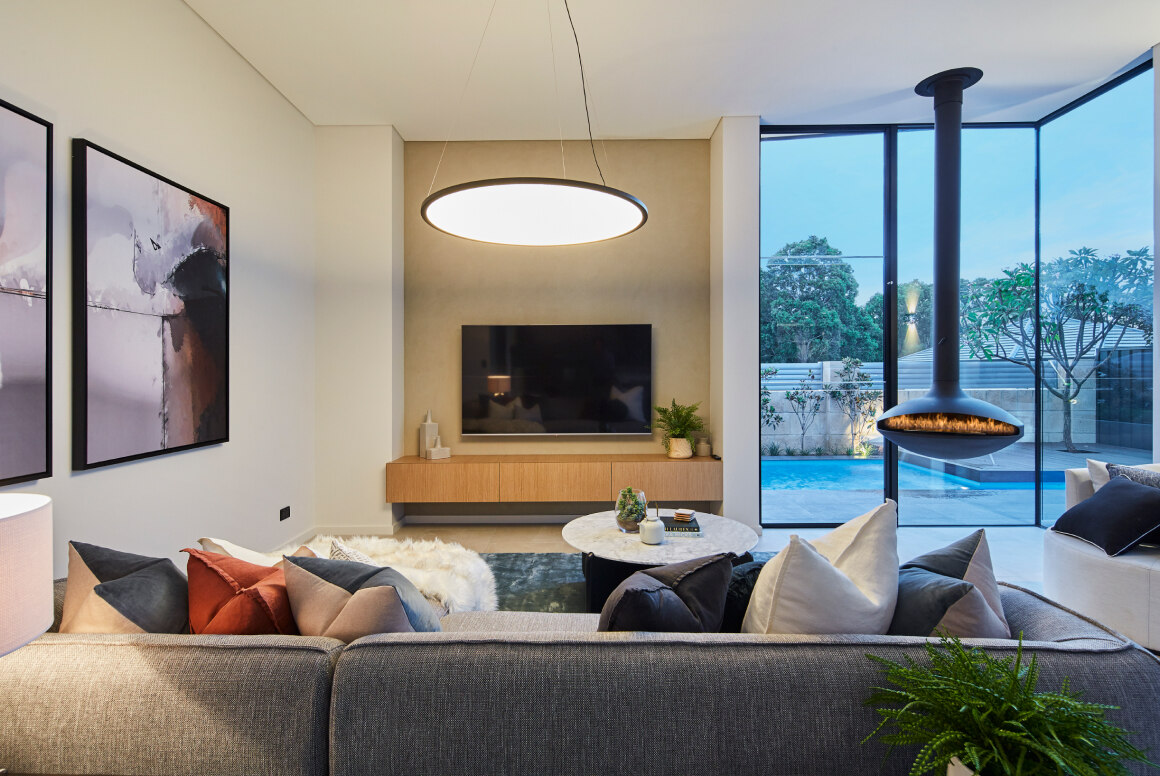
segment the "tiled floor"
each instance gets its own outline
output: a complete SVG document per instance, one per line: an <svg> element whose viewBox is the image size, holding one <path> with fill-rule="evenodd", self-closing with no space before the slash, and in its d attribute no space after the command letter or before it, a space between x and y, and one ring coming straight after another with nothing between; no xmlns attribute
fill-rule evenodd
<svg viewBox="0 0 1160 776"><path fill-rule="evenodd" d="M436 538L459 543L478 552L576 552L561 537L562 524L490 524L456 525L405 525L395 538L425 539ZM1041 591L1043 530L1031 527L1000 527L987 529L988 542L998 579ZM967 527L937 528L909 527L899 529L899 557L902 562L963 537L974 529ZM791 532L809 540L825 533L830 529L765 529L755 549L759 551L775 552L785 545Z"/></svg>

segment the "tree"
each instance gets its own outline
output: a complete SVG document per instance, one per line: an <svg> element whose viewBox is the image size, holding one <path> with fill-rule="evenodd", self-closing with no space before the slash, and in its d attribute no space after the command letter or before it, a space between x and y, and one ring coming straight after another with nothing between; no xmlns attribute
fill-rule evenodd
<svg viewBox="0 0 1160 776"><path fill-rule="evenodd" d="M762 382L760 392L760 421L762 427L769 427L772 432L784 422L784 417L776 412L772 399L772 392L765 386L764 381L772 378L779 370L772 368L761 369L760 376Z"/></svg>
<svg viewBox="0 0 1160 776"><path fill-rule="evenodd" d="M785 398L790 409L798 420L800 428L800 449L805 450L805 439L808 429L812 424L824 404L829 386L823 386L822 390L814 390L811 386L814 376L811 370L807 379L800 380L798 388L786 391Z"/></svg>
<svg viewBox="0 0 1160 776"><path fill-rule="evenodd" d="M1130 327L1143 331L1148 342L1152 339L1152 316L1151 293L1153 260L1148 247L1102 257L1093 248L1081 247L1040 267L1040 342L1043 358L1056 379L1044 379L1043 387L1063 402L1063 445L1068 452L1079 452L1072 439L1072 406L1082 388L1118 347ZM1026 262L1004 271L1003 277L987 281L964 305L960 334L975 358L1009 361L1035 372L1035 269Z"/></svg>
<svg viewBox="0 0 1160 776"><path fill-rule="evenodd" d="M858 285L850 265L840 258L841 252L829 245L827 238L812 235L805 240L785 244L760 272L760 354L763 362L810 362L820 360L836 360L844 356L872 359L880 357L881 329L866 310L856 304Z"/></svg>
<svg viewBox="0 0 1160 776"><path fill-rule="evenodd" d="M839 380L837 385L829 389L829 395L850 422L851 454L857 455L862 445L862 438L870 422L877 413L878 402L882 399L882 392L870 389L872 378L868 373L861 371L862 361L847 357L842 359L842 367L837 376Z"/></svg>

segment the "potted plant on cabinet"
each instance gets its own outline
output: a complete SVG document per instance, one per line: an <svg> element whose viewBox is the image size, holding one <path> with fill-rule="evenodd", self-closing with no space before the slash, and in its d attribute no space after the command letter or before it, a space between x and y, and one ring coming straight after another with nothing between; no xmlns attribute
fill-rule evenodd
<svg viewBox="0 0 1160 776"><path fill-rule="evenodd" d="M657 414L657 419L652 427L664 431L664 441L669 458L690 458L693 454L693 433L704 429L704 422L696 413L700 403L689 405L680 405L673 399L669 408L658 405L654 408Z"/></svg>
<svg viewBox="0 0 1160 776"><path fill-rule="evenodd" d="M926 643L929 666L908 659L906 665L873 655L866 656L884 665L890 687L876 687L867 702L884 718L862 743L877 735L890 746L917 745L921 747L909 773L913 775L947 772L948 776L1038 776L1042 774L1073 774L1077 776L1130 773L1123 763L1130 760L1158 767L1126 740L1129 734L1106 719L1105 711L1116 707L1084 702L1065 679L1059 692L1036 692L1039 670L1035 654L1025 666L1021 637L1015 657L997 658L978 648L966 648L957 637L942 636L940 644Z"/></svg>

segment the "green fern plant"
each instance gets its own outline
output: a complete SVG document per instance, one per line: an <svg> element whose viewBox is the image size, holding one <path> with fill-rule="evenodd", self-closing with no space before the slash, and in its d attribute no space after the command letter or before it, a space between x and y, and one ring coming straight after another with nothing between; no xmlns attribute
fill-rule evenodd
<svg viewBox="0 0 1160 776"><path fill-rule="evenodd" d="M986 776L1037 776L1041 774L1084 776L1106 776L1130 773L1122 763L1129 760L1158 767L1126 740L1128 733L1106 720L1105 711L1116 707L1084 702L1064 678L1060 692L1036 692L1040 669L1035 654L1025 666L1021 637L1015 657L997 658L978 648L967 649L958 638L942 636L939 644L926 643L930 666L922 665L908 657L905 665L872 654L867 657L884 665L890 687L876 687L867 701L883 719L862 743L877 735L890 747L919 745L920 750L910 770L911 776L944 771L954 756L976 773Z"/></svg>
<svg viewBox="0 0 1160 776"><path fill-rule="evenodd" d="M671 438L687 438L691 444L695 441L693 437L694 432L702 430L704 426L704 422L696 413L700 403L695 403L691 405L679 405L673 398L670 409L659 405L654 407L658 419L653 423L653 428L662 430L664 434L664 443L667 450Z"/></svg>

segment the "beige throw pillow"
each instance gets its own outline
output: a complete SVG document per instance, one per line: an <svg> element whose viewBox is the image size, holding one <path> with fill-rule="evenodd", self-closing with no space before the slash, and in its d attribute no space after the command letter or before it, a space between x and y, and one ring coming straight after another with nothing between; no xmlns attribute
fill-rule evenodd
<svg viewBox="0 0 1160 776"><path fill-rule="evenodd" d="M764 566L756 583L740 630L745 633L829 634L885 634L892 620L898 591L897 523L895 501L887 500L884 504L811 542L792 536L788 545Z"/></svg>

